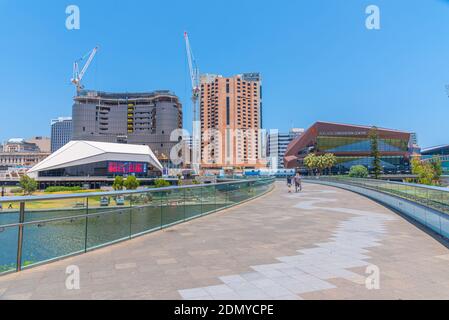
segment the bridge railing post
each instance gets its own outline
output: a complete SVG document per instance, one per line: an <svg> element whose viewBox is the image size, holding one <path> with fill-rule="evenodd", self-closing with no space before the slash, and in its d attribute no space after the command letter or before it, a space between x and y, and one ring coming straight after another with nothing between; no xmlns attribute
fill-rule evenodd
<svg viewBox="0 0 449 320"><path fill-rule="evenodd" d="M19 218L18 235L17 255L16 266L16 270L17 272L21 271L22 267L22 256L23 240L23 236L24 226L23 224L25 220L25 202L21 201L20 204Z"/></svg>

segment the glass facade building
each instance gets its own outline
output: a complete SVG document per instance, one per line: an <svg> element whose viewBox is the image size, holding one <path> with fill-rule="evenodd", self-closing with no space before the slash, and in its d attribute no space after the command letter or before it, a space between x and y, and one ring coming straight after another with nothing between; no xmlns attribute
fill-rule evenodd
<svg viewBox="0 0 449 320"><path fill-rule="evenodd" d="M449 145L443 145L439 146L422 149L421 156L422 160L430 160L435 157L438 157L441 161L443 172L445 174L449 174Z"/></svg>
<svg viewBox="0 0 449 320"><path fill-rule="evenodd" d="M53 153L72 140L72 118L68 117L60 117L51 121L51 152Z"/></svg>
<svg viewBox="0 0 449 320"><path fill-rule="evenodd" d="M317 155L321 155L327 153L333 153L337 158L337 163L332 169L332 173L347 173L352 166L357 165L363 165L369 169L372 169L373 158L371 156L371 142L369 134L372 127L321 122L317 122L310 128L299 138L295 139L289 146L285 154L284 163L286 168L295 168L304 169L303 160L308 154L313 153ZM381 165L385 173L404 173L409 171L410 163L410 150L409 145L410 137L410 133L387 129L377 128L378 138L378 147L381 157Z"/></svg>
<svg viewBox="0 0 449 320"><path fill-rule="evenodd" d="M267 142L268 156L270 159L271 168L284 169L284 163L283 159L288 146L292 141L303 133L304 133L304 129L298 128L293 128L287 133L280 133L277 129L269 131Z"/></svg>
<svg viewBox="0 0 449 320"><path fill-rule="evenodd" d="M132 175L143 178L145 177L156 176L157 172L148 163L138 162L110 161L101 161L103 162L98 162L62 168L50 170L45 170L38 173L38 177L87 177L91 176L100 177L110 177Z"/></svg>

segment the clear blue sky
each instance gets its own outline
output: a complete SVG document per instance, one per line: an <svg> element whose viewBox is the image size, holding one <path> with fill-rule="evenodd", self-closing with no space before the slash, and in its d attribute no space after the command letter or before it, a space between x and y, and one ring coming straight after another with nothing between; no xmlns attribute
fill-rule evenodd
<svg viewBox="0 0 449 320"><path fill-rule="evenodd" d="M184 1L104 0L44 1L0 0L0 108L1 112L0 139L38 135L49 135L50 118L70 115L74 88L70 83L73 61L98 44L102 47L83 81L87 88L108 91L148 91L158 89L170 89L180 97L184 106L186 127L190 128L191 113L189 83L183 38L184 29L189 31L194 52L202 72L230 75L245 72L260 71L264 80L264 127L287 131L292 125L306 128L318 120L381 126L417 132L421 146L427 146L448 143L449 100L444 87L449 83L449 2L441 0L362 0L240 1ZM81 12L81 31L68 31L65 27L65 7L71 4L79 5ZM381 12L381 30L375 31L365 29L365 8L371 4L379 5Z"/></svg>

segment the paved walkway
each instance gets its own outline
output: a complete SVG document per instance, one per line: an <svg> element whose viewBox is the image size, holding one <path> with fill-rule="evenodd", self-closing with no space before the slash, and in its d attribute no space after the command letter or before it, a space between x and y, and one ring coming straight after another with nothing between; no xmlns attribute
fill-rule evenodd
<svg viewBox="0 0 449 320"><path fill-rule="evenodd" d="M263 197L230 209L158 232L92 252L21 272L0 277L0 299L250 299L422 299L426 298L449 299L449 250L431 237L383 206L351 192L320 185L306 184L303 193L287 194L283 183L278 183L274 191ZM66 268L69 264L79 266L81 280L79 290L66 290Z"/></svg>

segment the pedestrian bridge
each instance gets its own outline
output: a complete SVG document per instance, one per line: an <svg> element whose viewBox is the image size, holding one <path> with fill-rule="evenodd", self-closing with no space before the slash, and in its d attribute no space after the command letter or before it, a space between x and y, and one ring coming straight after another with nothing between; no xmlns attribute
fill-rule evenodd
<svg viewBox="0 0 449 320"><path fill-rule="evenodd" d="M276 182L273 190L265 189L261 197L248 197L246 202L230 207L223 205L223 210L124 241L61 260L0 276L0 299L226 299L449 299L449 287L447 272L449 261L449 252L435 230L431 233L421 224L361 194L354 184L323 181L305 181L302 193L288 193L284 181ZM80 289L68 290L66 285L68 266L76 266L80 277ZM174 206L180 201L181 194L171 193L169 199L161 198ZM23 235L49 226L45 225L24 228ZM110 228L110 233L91 238L91 244L97 243L115 230ZM442 198L431 205L442 205L446 201ZM48 243L53 240L50 236L39 239ZM33 259L31 253L25 253L26 259ZM437 220L430 218L428 228ZM409 190L414 197L423 195ZM376 191L366 185L365 190ZM190 199L201 199L198 194ZM24 249L28 245L25 238Z"/></svg>

